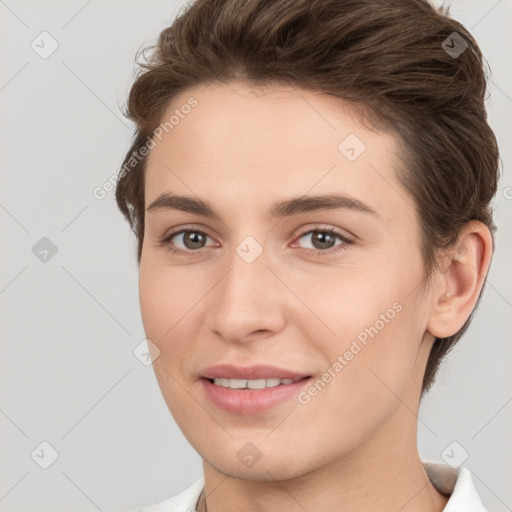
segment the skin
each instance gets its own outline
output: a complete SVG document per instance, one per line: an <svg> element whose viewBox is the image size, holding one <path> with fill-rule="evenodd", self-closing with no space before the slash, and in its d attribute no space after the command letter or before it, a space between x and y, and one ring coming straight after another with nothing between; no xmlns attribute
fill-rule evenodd
<svg viewBox="0 0 512 512"><path fill-rule="evenodd" d="M163 120L193 96L199 103L149 152L144 198L147 207L163 193L181 194L208 201L220 219L168 208L146 210L139 285L141 310L146 336L155 344L154 370L167 405L185 436L202 458L208 512L253 511L441 511L448 500L430 484L418 454L416 438L421 383L434 336L450 336L461 327L475 305L491 256L491 236L486 226L474 221L465 227L457 245L441 257L441 267L427 284L420 247L419 221L413 199L397 178L399 142L392 134L375 131L362 124L346 104L325 95L276 85L263 88L237 82L191 88L171 100ZM224 362L240 365L270 364L320 378L351 345L352 341L397 302L402 308L307 405L294 398L265 413L247 416L231 414L217 408L204 394L198 374L207 367ZM336 193L356 198L373 208L375 215L346 208L305 212L277 219L267 213L273 203L296 197ZM355 134L367 148L351 162L337 148L348 134ZM247 236L252 236L264 252L249 264L235 250ZM195 246L180 233L162 246L163 236L184 227L207 232ZM236 453L250 441L262 455L251 468L241 462ZM335 235L326 246L313 239L310 231L334 228L353 243L345 243ZM169 246L183 250L184 254L171 253Z"/></svg>

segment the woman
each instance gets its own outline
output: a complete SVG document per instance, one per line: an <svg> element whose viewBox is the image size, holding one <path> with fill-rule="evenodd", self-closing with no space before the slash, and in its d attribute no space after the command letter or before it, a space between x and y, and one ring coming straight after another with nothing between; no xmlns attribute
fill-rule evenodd
<svg viewBox="0 0 512 512"><path fill-rule="evenodd" d="M440 362L465 331L479 299L491 261L494 226L490 206L497 185L498 152L495 137L486 120L484 97L486 86L479 47L465 28L423 0L282 0L278 1L196 0L160 35L155 50L130 90L128 114L137 126L134 142L125 158L116 191L117 203L137 235L141 311L156 376L169 409L187 439L202 458L204 477L179 495L144 510L151 511L372 511L485 511L468 470L457 464L438 464L420 460L416 441L419 399L432 386Z"/></svg>

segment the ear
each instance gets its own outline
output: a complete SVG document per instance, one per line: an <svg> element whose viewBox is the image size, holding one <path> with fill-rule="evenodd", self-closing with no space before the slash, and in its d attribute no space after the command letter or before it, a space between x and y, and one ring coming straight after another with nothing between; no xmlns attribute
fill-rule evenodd
<svg viewBox="0 0 512 512"><path fill-rule="evenodd" d="M492 237L488 227L479 221L471 221L465 225L455 245L443 254L441 264L435 275L429 320L427 326L427 331L437 338L443 338L451 336L460 330L473 310L478 299L488 271L492 254Z"/></svg>

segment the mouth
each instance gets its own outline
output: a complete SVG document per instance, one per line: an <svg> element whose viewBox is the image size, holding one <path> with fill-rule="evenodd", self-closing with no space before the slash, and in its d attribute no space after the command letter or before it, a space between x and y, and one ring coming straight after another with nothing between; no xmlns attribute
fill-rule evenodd
<svg viewBox="0 0 512 512"><path fill-rule="evenodd" d="M303 376L293 379L285 378L281 379L274 377L255 379L235 379L223 377L217 378L200 378L202 390L208 402L215 407L227 413L237 416L260 415L270 412L280 405L288 405L313 380L313 376Z"/></svg>

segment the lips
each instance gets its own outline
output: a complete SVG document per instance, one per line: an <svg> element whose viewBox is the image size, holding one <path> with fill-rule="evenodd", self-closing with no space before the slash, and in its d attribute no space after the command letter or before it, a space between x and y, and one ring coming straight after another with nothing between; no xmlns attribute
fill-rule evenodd
<svg viewBox="0 0 512 512"><path fill-rule="evenodd" d="M263 414L291 399L295 396L307 385L312 376L310 375L270 365L260 364L245 367L228 364L219 364L208 368L200 372L201 387L205 396L214 406L233 415L242 415ZM265 378L265 387L260 386ZM228 388L224 385L228 383Z"/></svg>
<svg viewBox="0 0 512 512"><path fill-rule="evenodd" d="M295 399L298 395L309 384L310 378L305 378L290 384L281 384L277 386L261 389L231 389L216 385L208 379L201 379L201 388L205 398L215 407L234 416L247 415L253 415L269 413L275 408L279 406L295 402L295 407L298 407L298 403Z"/></svg>
<svg viewBox="0 0 512 512"><path fill-rule="evenodd" d="M300 380L310 375L289 370L269 365L262 365L262 364L245 367L228 364L220 364L208 368L201 372L200 377L211 380L216 378L254 380L259 379L275 378L280 379L289 379L293 381Z"/></svg>

